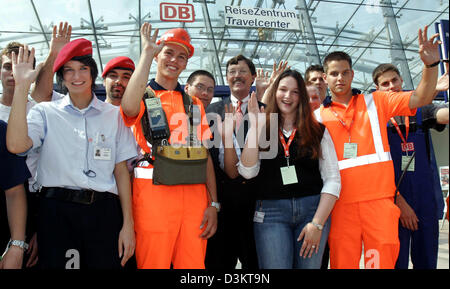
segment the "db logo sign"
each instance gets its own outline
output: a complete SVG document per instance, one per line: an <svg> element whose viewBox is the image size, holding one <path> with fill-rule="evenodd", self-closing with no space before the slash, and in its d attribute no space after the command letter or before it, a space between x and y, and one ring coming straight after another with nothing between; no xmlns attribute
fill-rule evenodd
<svg viewBox="0 0 450 289"><path fill-rule="evenodd" d="M195 14L193 5L191 4L164 3L160 3L160 21L177 22L194 22L195 18Z"/></svg>

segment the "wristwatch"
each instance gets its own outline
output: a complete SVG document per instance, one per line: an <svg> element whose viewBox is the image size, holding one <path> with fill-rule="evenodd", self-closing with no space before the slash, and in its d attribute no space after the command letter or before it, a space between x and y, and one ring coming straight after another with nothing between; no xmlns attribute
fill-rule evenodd
<svg viewBox="0 0 450 289"><path fill-rule="evenodd" d="M27 250L29 246L25 241L19 240L11 240L11 238L9 242L8 243L7 248L8 250L11 246L15 246L20 248L25 251L26 250Z"/></svg>
<svg viewBox="0 0 450 289"><path fill-rule="evenodd" d="M210 206L214 207L218 210L216 211L219 212L221 208L221 204L219 202L215 202L213 200L210 204Z"/></svg>
<svg viewBox="0 0 450 289"><path fill-rule="evenodd" d="M311 221L311 224L315 226L319 231L322 231L323 229L323 225L321 225Z"/></svg>

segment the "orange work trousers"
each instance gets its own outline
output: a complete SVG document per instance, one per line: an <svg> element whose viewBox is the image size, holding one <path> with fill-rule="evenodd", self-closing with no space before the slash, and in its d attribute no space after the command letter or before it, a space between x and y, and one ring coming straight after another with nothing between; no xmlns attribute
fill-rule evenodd
<svg viewBox="0 0 450 289"><path fill-rule="evenodd" d="M203 216L208 204L206 188L204 184L167 186L163 185L152 185L152 179L134 178L133 183L133 209L136 237L136 248L135 252L138 269L169 269L172 263L174 269L205 269L204 262L206 251L207 240L203 240L200 236L206 226L200 229Z"/></svg>
<svg viewBox="0 0 450 289"><path fill-rule="evenodd" d="M333 269L358 269L360 264L362 249L364 245L364 260L365 268L382 269L394 269L399 252L398 225L400 214L400 210L393 202L392 198L375 200L352 203L343 203L337 202L332 212L331 227L329 236L330 258L330 267Z"/></svg>

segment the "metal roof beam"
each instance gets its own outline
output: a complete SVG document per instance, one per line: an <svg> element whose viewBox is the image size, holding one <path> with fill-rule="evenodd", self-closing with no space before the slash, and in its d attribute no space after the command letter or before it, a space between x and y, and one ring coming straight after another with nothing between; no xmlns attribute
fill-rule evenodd
<svg viewBox="0 0 450 289"><path fill-rule="evenodd" d="M33 0L30 0L32 6L38 22L46 43L48 48L50 48L49 40L48 39L40 18L36 8L34 4Z"/></svg>
<svg viewBox="0 0 450 289"><path fill-rule="evenodd" d="M92 28L94 35L96 45L98 56L100 63L100 67L101 71L99 75L101 75L103 71L102 59L100 51L100 48L97 35L95 24L90 0L87 0L89 9L90 16Z"/></svg>

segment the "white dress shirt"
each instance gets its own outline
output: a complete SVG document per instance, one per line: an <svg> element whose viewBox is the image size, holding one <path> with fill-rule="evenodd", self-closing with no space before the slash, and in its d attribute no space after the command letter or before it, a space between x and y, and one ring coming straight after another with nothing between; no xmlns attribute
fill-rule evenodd
<svg viewBox="0 0 450 289"><path fill-rule="evenodd" d="M137 156L135 140L129 128L125 126L118 107L101 101L94 95L91 102L87 108L80 110L73 105L68 94L59 100L48 102L42 102L34 106L30 111L27 117L28 127L28 134L34 144L27 154L40 148L37 173L37 184L46 187L63 187L73 189L87 189L118 194L116 183L113 172L116 164Z"/></svg>
<svg viewBox="0 0 450 289"><path fill-rule="evenodd" d="M219 151L219 165L224 171L224 145L221 140ZM240 159L241 152L241 148L240 148L236 138L236 136L233 132L233 143L238 159ZM247 110L248 102L250 98L250 94L248 96L241 100L242 101L241 108L242 113L245 115L245 111ZM230 98L230 100L234 108L237 109L239 99L233 95L231 93Z"/></svg>

